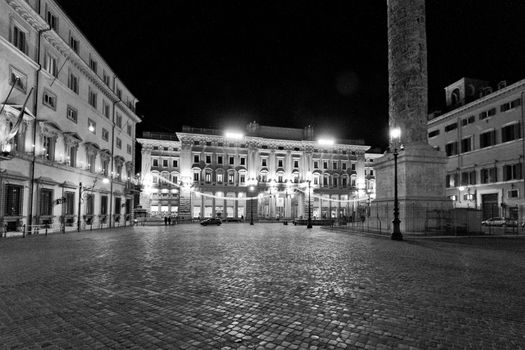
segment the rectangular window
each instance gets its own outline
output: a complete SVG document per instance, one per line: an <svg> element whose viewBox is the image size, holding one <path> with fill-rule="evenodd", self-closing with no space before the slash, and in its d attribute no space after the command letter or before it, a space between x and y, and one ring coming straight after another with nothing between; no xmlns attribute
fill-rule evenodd
<svg viewBox="0 0 525 350"><path fill-rule="evenodd" d="M130 154L131 156L132 152L132 146L129 144L127 144L127 154Z"/></svg>
<svg viewBox="0 0 525 350"><path fill-rule="evenodd" d="M439 129L435 129L437 130L434 130L428 133L428 137L431 138L439 135L440 134L440 130Z"/></svg>
<svg viewBox="0 0 525 350"><path fill-rule="evenodd" d="M121 139L117 137L116 140L116 146L118 149L122 149L122 141Z"/></svg>
<svg viewBox="0 0 525 350"><path fill-rule="evenodd" d="M53 190L49 189L41 189L40 192L40 215L43 216L49 216L53 215Z"/></svg>
<svg viewBox="0 0 525 350"><path fill-rule="evenodd" d="M206 172L205 175L205 182L210 183L211 181L211 174L212 176L211 172Z"/></svg>
<svg viewBox="0 0 525 350"><path fill-rule="evenodd" d="M101 203L100 214L103 215L107 215L108 213L108 197L104 195L102 196L101 197Z"/></svg>
<svg viewBox="0 0 525 350"><path fill-rule="evenodd" d="M458 153L458 143L456 142L452 142L447 144L446 143L445 149L446 155L449 156L457 155Z"/></svg>
<svg viewBox="0 0 525 350"><path fill-rule="evenodd" d="M96 124L93 120L89 119L88 120L88 131L94 134L96 134Z"/></svg>
<svg viewBox="0 0 525 350"><path fill-rule="evenodd" d="M79 52L79 41L76 39L71 35L70 34L69 43L69 44L73 51L78 54Z"/></svg>
<svg viewBox="0 0 525 350"><path fill-rule="evenodd" d="M85 215L93 215L94 213L94 195L92 194L87 194L86 198L85 209Z"/></svg>
<svg viewBox="0 0 525 350"><path fill-rule="evenodd" d="M342 170L346 170L347 169L347 165L346 162L343 162L342 165Z"/></svg>
<svg viewBox="0 0 525 350"><path fill-rule="evenodd" d="M496 108L492 108L490 109L489 109L487 113L489 117L492 116L496 115Z"/></svg>
<svg viewBox="0 0 525 350"><path fill-rule="evenodd" d="M90 86L88 93L88 102L92 107L97 108L97 93L91 89L91 87Z"/></svg>
<svg viewBox="0 0 525 350"><path fill-rule="evenodd" d="M261 166L265 166L263 167L267 166L267 160L268 159L265 158L261 159Z"/></svg>
<svg viewBox="0 0 525 350"><path fill-rule="evenodd" d="M284 163L283 159L278 159L278 167L283 167L283 163Z"/></svg>
<svg viewBox="0 0 525 350"><path fill-rule="evenodd" d="M314 161L314 169L318 169L319 167L319 162L318 161Z"/></svg>
<svg viewBox="0 0 525 350"><path fill-rule="evenodd" d="M469 137L462 139L461 144L461 151L462 153L469 152L472 150L472 137Z"/></svg>
<svg viewBox="0 0 525 350"><path fill-rule="evenodd" d="M77 94L79 93L79 81L78 77L74 74L70 72L69 76L68 77L68 88Z"/></svg>
<svg viewBox="0 0 525 350"><path fill-rule="evenodd" d="M223 157L221 156L217 156L217 163L219 164L223 164Z"/></svg>
<svg viewBox="0 0 525 350"><path fill-rule="evenodd" d="M223 181L223 174L221 173L219 173L216 175L217 179L217 183L222 183Z"/></svg>
<svg viewBox="0 0 525 350"><path fill-rule="evenodd" d="M351 165L351 170L354 171L356 170L356 165L357 164L353 163Z"/></svg>
<svg viewBox="0 0 525 350"><path fill-rule="evenodd" d="M104 128L102 128L102 132L101 136L104 141L109 141L109 131Z"/></svg>
<svg viewBox="0 0 525 350"><path fill-rule="evenodd" d="M47 136L43 136L42 141L43 145L42 154L43 159L49 160L52 161L54 160L54 139L51 137Z"/></svg>
<svg viewBox="0 0 525 350"><path fill-rule="evenodd" d="M163 159L162 163L163 165L163 167L168 167L168 160L167 159Z"/></svg>
<svg viewBox="0 0 525 350"><path fill-rule="evenodd" d="M76 162L78 147L69 147L68 154L68 159L67 159L69 167L76 167Z"/></svg>
<svg viewBox="0 0 525 350"><path fill-rule="evenodd" d="M109 103L108 103L105 101L103 101L103 113L105 117L109 119L110 117L110 108Z"/></svg>
<svg viewBox="0 0 525 350"><path fill-rule="evenodd" d="M118 113L116 113L115 122L116 126L120 128L122 128L122 116Z"/></svg>
<svg viewBox="0 0 525 350"><path fill-rule="evenodd" d="M127 134L130 136L132 136L132 125L128 123L127 126Z"/></svg>
<svg viewBox="0 0 525 350"><path fill-rule="evenodd" d="M17 89L25 93L27 89L27 76L20 71L15 68L11 66L10 67L10 73L9 84L14 86Z"/></svg>
<svg viewBox="0 0 525 350"><path fill-rule="evenodd" d="M178 161L177 160L173 160L172 163L172 167L178 167Z"/></svg>
<svg viewBox="0 0 525 350"><path fill-rule="evenodd" d="M461 174L461 185L472 185L476 184L476 171L474 170L475 171L463 172Z"/></svg>
<svg viewBox="0 0 525 350"><path fill-rule="evenodd" d="M45 70L50 74L56 77L58 76L58 67L57 58L53 56L49 53L46 53L44 63L44 70Z"/></svg>
<svg viewBox="0 0 525 350"><path fill-rule="evenodd" d="M445 129L445 132L447 132L457 129L458 124L457 123L453 123L453 124L446 125L444 129Z"/></svg>
<svg viewBox="0 0 525 350"><path fill-rule="evenodd" d="M498 168L494 167L493 168L489 168L481 169L480 174L480 182L483 184L497 182L497 169Z"/></svg>
<svg viewBox="0 0 525 350"><path fill-rule="evenodd" d="M152 163L154 167L158 167L158 163L159 165L158 159L153 159L153 163Z"/></svg>
<svg viewBox="0 0 525 350"><path fill-rule="evenodd" d="M488 116L487 112L485 111L484 111L480 113L479 116L479 120L482 120L487 118Z"/></svg>
<svg viewBox="0 0 525 350"><path fill-rule="evenodd" d="M508 125L506 126L501 129L501 142L505 142L510 141L517 139L521 137L520 123L514 123L516 124Z"/></svg>
<svg viewBox="0 0 525 350"><path fill-rule="evenodd" d="M299 166L299 161L298 160L294 160L293 162L293 166L294 168L298 168Z"/></svg>
<svg viewBox="0 0 525 350"><path fill-rule="evenodd" d="M234 165L234 158L235 157L231 156L229 158L229 165Z"/></svg>
<svg viewBox="0 0 525 350"><path fill-rule="evenodd" d="M20 216L22 213L22 202L23 186L16 185L10 184L6 184L4 188L5 188L5 197L4 216Z"/></svg>
<svg viewBox="0 0 525 350"><path fill-rule="evenodd" d="M518 164L506 165L503 168L503 181L507 181L514 180L522 179L522 164L520 163L516 163Z"/></svg>
<svg viewBox="0 0 525 350"><path fill-rule="evenodd" d="M194 155L194 163L199 163L200 162L200 158L199 155Z"/></svg>
<svg viewBox="0 0 525 350"><path fill-rule="evenodd" d="M480 141L480 148L483 148L491 146L496 144L496 132L495 130L491 130L491 131L486 132L479 135Z"/></svg>
<svg viewBox="0 0 525 350"><path fill-rule="evenodd" d="M228 173L228 182L229 184L233 184L234 182L234 175L230 173L229 175Z"/></svg>
<svg viewBox="0 0 525 350"><path fill-rule="evenodd" d="M246 164L246 158L242 157L241 159L240 157L240 165L245 166Z"/></svg>
<svg viewBox="0 0 525 350"><path fill-rule="evenodd" d="M66 201L65 206L65 215L74 215L75 213L75 193L73 192L68 191L66 192L65 193L65 199Z"/></svg>
<svg viewBox="0 0 525 350"><path fill-rule="evenodd" d="M207 164L211 164L211 155L206 155L206 162Z"/></svg>
<svg viewBox="0 0 525 350"><path fill-rule="evenodd" d="M241 174L239 177L240 185L244 185L245 183L245 175Z"/></svg>
<svg viewBox="0 0 525 350"><path fill-rule="evenodd" d="M519 198L519 191L516 189L512 190L510 190L507 192L508 196L508 198L515 198L513 199Z"/></svg>
<svg viewBox="0 0 525 350"><path fill-rule="evenodd" d="M328 163L329 162L325 161L323 163L323 169L328 169Z"/></svg>
<svg viewBox="0 0 525 350"><path fill-rule="evenodd" d="M67 115L66 113L67 119L68 119L73 122L76 123L78 122L78 111L74 108L68 105L67 108Z"/></svg>
<svg viewBox="0 0 525 350"><path fill-rule="evenodd" d="M333 162L333 168L331 169L336 170L337 170L337 162Z"/></svg>
<svg viewBox="0 0 525 350"><path fill-rule="evenodd" d="M14 24L12 32L12 42L14 46L15 46L21 51L25 54L29 53L28 52L27 40L26 39L27 35L25 31L24 31L20 28Z"/></svg>
<svg viewBox="0 0 525 350"><path fill-rule="evenodd" d="M510 102L511 108L515 108L521 105L521 99L516 99Z"/></svg>
<svg viewBox="0 0 525 350"><path fill-rule="evenodd" d="M98 65L96 61L91 57L89 59L89 65L92 70L96 73L97 73Z"/></svg>
<svg viewBox="0 0 525 350"><path fill-rule="evenodd" d="M43 94L43 104L56 111L57 99L56 95L47 90L45 90Z"/></svg>
<svg viewBox="0 0 525 350"><path fill-rule="evenodd" d="M195 172L197 173L192 174L194 175L194 182L198 182L199 180L199 173Z"/></svg>
<svg viewBox="0 0 525 350"><path fill-rule="evenodd" d="M500 110L501 112L505 112L511 109L510 104L510 102L506 102L508 103L505 103L501 105L500 106Z"/></svg>
<svg viewBox="0 0 525 350"><path fill-rule="evenodd" d="M58 31L58 17L48 10L46 16L46 20L47 22L54 31Z"/></svg>
<svg viewBox="0 0 525 350"><path fill-rule="evenodd" d="M103 79L104 83L108 86L110 85L110 77L105 73L107 72L103 71Z"/></svg>

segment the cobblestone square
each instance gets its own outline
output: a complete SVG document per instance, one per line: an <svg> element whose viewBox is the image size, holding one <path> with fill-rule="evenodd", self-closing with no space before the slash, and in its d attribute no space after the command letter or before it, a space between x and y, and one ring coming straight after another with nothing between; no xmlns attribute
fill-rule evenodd
<svg viewBox="0 0 525 350"><path fill-rule="evenodd" d="M471 244L460 241L415 240L400 242L363 235L325 230L318 227L308 230L304 226L225 224L211 227L184 225L165 227L139 227L0 240L0 348L85 349L111 348L150 349L486 349L521 349L525 347L525 240L520 238Z"/></svg>

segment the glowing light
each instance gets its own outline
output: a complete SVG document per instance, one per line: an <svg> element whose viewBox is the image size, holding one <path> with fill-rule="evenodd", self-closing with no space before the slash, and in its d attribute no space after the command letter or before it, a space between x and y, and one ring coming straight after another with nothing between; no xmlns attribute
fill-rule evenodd
<svg viewBox="0 0 525 350"><path fill-rule="evenodd" d="M225 133L225 137L231 139L241 139L245 136L242 133L238 132L230 131L226 131Z"/></svg>
<svg viewBox="0 0 525 350"><path fill-rule="evenodd" d="M401 136L401 129L398 127L390 130L390 135L391 139L395 140L399 140Z"/></svg>
<svg viewBox="0 0 525 350"><path fill-rule="evenodd" d="M336 142L332 139L319 139L318 142L321 145L332 145Z"/></svg>
<svg viewBox="0 0 525 350"><path fill-rule="evenodd" d="M95 127L93 125L89 125L88 129L90 132L94 132L95 131Z"/></svg>
<svg viewBox="0 0 525 350"><path fill-rule="evenodd" d="M102 181L104 184L107 184L111 181L107 178L103 178Z"/></svg>
<svg viewBox="0 0 525 350"><path fill-rule="evenodd" d="M465 187L464 186L460 186L458 187L459 191L464 191L465 189Z"/></svg>

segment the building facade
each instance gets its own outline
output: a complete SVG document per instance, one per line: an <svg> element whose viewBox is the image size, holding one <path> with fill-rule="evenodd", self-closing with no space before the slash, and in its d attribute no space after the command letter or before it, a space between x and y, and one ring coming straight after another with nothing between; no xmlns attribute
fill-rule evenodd
<svg viewBox="0 0 525 350"><path fill-rule="evenodd" d="M140 120L135 111L137 100L62 9L53 0L0 0L0 144L3 156L0 162L0 223L3 231L34 232L42 228L68 230L125 224L133 207L130 181L134 174L135 126ZM22 124L18 123L21 109L25 103L25 113Z"/></svg>
<svg viewBox="0 0 525 350"><path fill-rule="evenodd" d="M524 189L523 168L525 149L523 99L525 88L525 79L509 85L502 81L493 89L486 81L464 78L445 88L447 112L440 115L430 115L428 123L428 138L431 145L445 151L448 158L446 182L447 196L452 200L455 207L480 209L484 219L499 216L519 220L524 219Z"/></svg>
<svg viewBox="0 0 525 350"><path fill-rule="evenodd" d="M142 174L144 189L141 195L141 205L153 216L176 216L182 219L196 219L205 217L273 219L307 218L309 207L312 219L354 217L373 195L375 180L372 169L368 169L365 154L369 148L360 140L333 143L329 140L316 140L313 128L297 129L265 126L252 122L243 130L231 133L220 130L183 127L182 133L166 134L147 132L138 141L142 146Z"/></svg>

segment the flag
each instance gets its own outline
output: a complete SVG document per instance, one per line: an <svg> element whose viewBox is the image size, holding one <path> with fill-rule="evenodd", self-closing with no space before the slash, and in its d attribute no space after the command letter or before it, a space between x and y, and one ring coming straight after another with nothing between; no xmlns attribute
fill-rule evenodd
<svg viewBox="0 0 525 350"><path fill-rule="evenodd" d="M11 139L15 137L19 130L23 120L23 118L25 111L26 105L33 90L33 88L31 88L22 107L16 122L14 126L11 128L10 133L9 133L5 142L9 142Z"/></svg>

